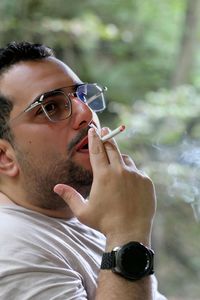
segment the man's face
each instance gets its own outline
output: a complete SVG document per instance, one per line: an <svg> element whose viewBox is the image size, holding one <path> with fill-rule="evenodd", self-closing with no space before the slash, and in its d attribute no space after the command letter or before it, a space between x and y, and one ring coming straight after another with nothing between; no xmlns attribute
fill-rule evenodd
<svg viewBox="0 0 200 300"><path fill-rule="evenodd" d="M35 110L24 113L18 118L11 122L10 126L14 136L14 147L19 165L20 184L27 197L27 201L44 208L53 209L64 207L65 203L53 191L54 184L63 183L71 185L80 192L84 197L88 195L92 181L92 173L87 146L83 148L78 146L87 135L88 125L92 120L98 122L97 118L85 104L76 98L72 99L72 114L68 119L54 123L39 114L35 114ZM60 61L54 58L49 58L38 61L21 62L12 67L8 72L6 72L0 82L0 86L2 93L12 99L14 106L10 117L10 121L17 116L39 95L52 90L75 85L81 83L80 79L64 64Z"/></svg>

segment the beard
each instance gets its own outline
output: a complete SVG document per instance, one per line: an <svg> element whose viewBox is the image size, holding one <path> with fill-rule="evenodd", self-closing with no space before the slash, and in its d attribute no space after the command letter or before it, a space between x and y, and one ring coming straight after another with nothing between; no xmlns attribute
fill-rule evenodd
<svg viewBox="0 0 200 300"><path fill-rule="evenodd" d="M28 157L18 149L17 152L17 156L21 171L23 175L23 186L26 196L28 202L41 208L52 210L61 209L65 209L67 205L65 201L53 191L54 186L59 183L63 183L72 187L77 191L85 198L89 195L93 179L93 175L91 171L87 170L81 166L72 161L70 157L67 159L56 157L55 156L50 158L43 157L43 159L37 159L37 164L35 160L28 155Z"/></svg>

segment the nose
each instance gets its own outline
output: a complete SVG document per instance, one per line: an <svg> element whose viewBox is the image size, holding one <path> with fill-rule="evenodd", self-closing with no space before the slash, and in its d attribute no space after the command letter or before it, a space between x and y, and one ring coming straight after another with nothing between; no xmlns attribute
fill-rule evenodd
<svg viewBox="0 0 200 300"><path fill-rule="evenodd" d="M71 118L73 123L72 125L73 129L77 130L85 127L91 122L93 117L93 113L91 109L84 103L78 99L77 98L73 98L72 103L72 114Z"/></svg>

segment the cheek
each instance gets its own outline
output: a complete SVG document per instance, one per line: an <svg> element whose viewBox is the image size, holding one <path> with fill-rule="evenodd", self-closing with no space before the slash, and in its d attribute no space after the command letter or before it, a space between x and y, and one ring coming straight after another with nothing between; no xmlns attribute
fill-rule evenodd
<svg viewBox="0 0 200 300"><path fill-rule="evenodd" d="M100 122L98 117L96 113L94 111L93 113L93 118L92 118L95 123L100 130L101 125L100 127Z"/></svg>
<svg viewBox="0 0 200 300"><path fill-rule="evenodd" d="M18 148L19 148L25 153L29 153L34 156L38 154L44 155L46 152L46 155L54 153L66 154L67 142L66 129L62 136L62 132L61 129L56 130L44 125L40 126L28 125L26 126L22 126L16 129L14 133L15 138L15 142Z"/></svg>

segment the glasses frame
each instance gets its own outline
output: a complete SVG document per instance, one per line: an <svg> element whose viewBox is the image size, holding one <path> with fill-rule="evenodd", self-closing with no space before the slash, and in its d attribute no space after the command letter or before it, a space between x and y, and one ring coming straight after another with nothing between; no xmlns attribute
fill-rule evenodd
<svg viewBox="0 0 200 300"><path fill-rule="evenodd" d="M67 119L71 116L72 112L72 105L71 100L65 92L61 90L64 88L60 88L62 89L58 89L47 92L39 96L39 99L37 100L38 97L36 98L34 102L29 105L23 112L24 113L31 111L33 109L38 106L42 106L41 107L45 115L48 119L50 121L54 123L55 122L59 122ZM44 99L46 95L51 94L54 92L58 92L63 93L66 99L66 103L68 104L70 108L69 113L65 118L59 120L55 120L51 119L51 118L47 112L43 104Z"/></svg>
<svg viewBox="0 0 200 300"><path fill-rule="evenodd" d="M79 84L60 88L49 91L42 94L36 97L31 104L29 104L27 108L26 108L10 121L10 123L17 119L22 115L27 112L29 112L36 107L40 105L45 115L49 121L54 122L59 122L67 119L71 116L72 112L72 101L71 97L76 98L80 101L85 104L92 110L96 112L98 112L103 111L106 107L104 96L104 92L107 91L107 87L99 85L96 83L81 83L83 84ZM69 116L68 114L66 118L56 121L51 119L42 104L46 95L50 94L57 91L58 92L62 92L65 96L68 101L68 103L70 107L70 111ZM96 86L100 89L98 93L92 96L85 102L77 96L77 90L80 87L85 85L92 85ZM102 94L103 99L102 97L103 108L99 110L94 110L87 104L90 104L96 98ZM66 89L70 89L68 88L75 88L76 90L75 92L72 92L66 93L62 90Z"/></svg>

